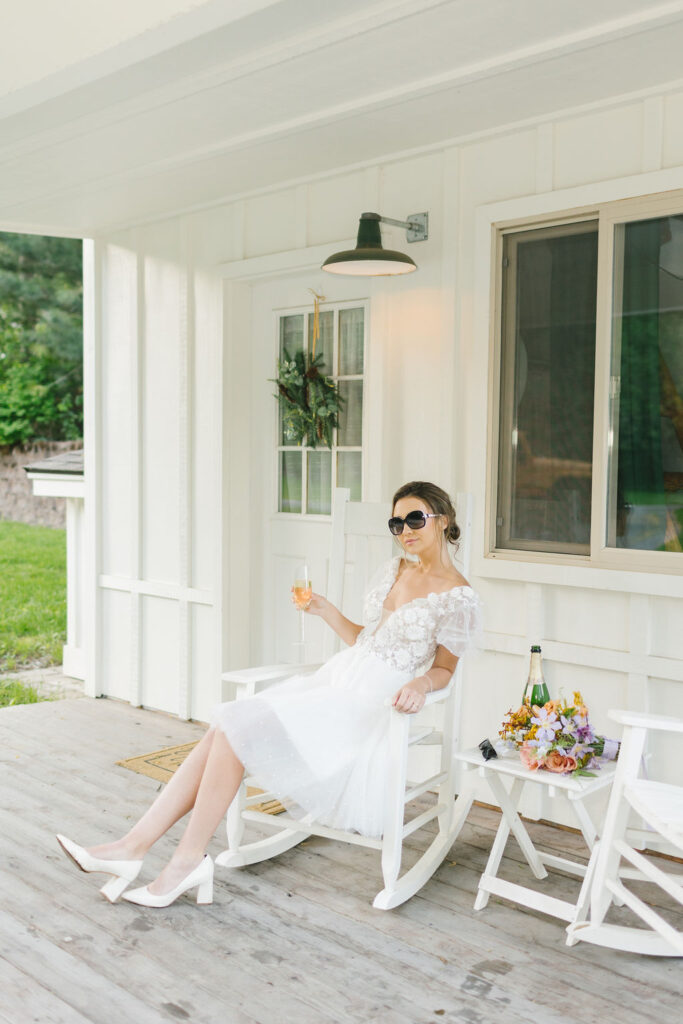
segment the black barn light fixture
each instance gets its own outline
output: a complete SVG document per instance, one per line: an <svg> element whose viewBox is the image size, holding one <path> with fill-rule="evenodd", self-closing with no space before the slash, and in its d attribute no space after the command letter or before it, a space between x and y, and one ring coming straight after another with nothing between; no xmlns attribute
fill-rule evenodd
<svg viewBox="0 0 683 1024"><path fill-rule="evenodd" d="M417 265L411 257L399 251L383 249L381 240L380 223L398 226L406 229L406 238L408 242L422 241L428 239L428 212L413 214L405 221L388 218L373 212L366 212L361 215L355 249L337 252L328 258L322 265L322 269L330 273L352 276L385 276L411 273L417 269Z"/></svg>

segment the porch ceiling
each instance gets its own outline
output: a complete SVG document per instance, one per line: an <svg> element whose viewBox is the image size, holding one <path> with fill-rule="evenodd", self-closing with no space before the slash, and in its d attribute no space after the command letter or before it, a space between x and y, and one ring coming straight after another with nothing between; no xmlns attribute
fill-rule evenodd
<svg viewBox="0 0 683 1024"><path fill-rule="evenodd" d="M175 3L168 0L168 12L186 11L171 20L129 23L128 36L106 49L95 25L84 25L80 47L65 48L43 79L37 65L0 78L0 228L84 235L361 162L638 91L664 87L680 79L683 44L683 1L657 4L649 0L573 0L572 5L549 4L543 0L379 0L254 0ZM10 24L2 43L10 51L22 42Z"/></svg>

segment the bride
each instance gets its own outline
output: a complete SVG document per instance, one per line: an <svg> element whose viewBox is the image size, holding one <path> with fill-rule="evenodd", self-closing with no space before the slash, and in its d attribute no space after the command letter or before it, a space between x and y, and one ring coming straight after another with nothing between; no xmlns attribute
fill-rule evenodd
<svg viewBox="0 0 683 1024"><path fill-rule="evenodd" d="M312 815L317 822L371 836L381 835L389 723L385 700L390 696L397 711L412 715L424 706L426 693L444 688L480 626L479 598L451 562L447 544L455 544L460 534L450 497L433 483L410 482L395 493L388 528L410 560L400 555L386 564L365 597L365 628L351 621L321 595L313 594L307 612L322 618L348 646L311 675L296 675L250 698L217 706L209 729L141 819L120 840L86 849L63 836L56 836L64 851L83 870L113 875L100 891L113 902L120 896L143 906L166 907L186 891L197 888L197 903L212 902L213 862L204 851L240 786L245 770L282 801L294 816ZM169 863L150 885L123 893L141 869L144 855L169 828L191 810L189 822Z"/></svg>

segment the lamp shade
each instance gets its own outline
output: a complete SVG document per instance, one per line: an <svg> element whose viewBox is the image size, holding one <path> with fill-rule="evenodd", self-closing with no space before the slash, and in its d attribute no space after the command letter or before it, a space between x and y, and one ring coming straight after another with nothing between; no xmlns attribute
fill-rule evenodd
<svg viewBox="0 0 683 1024"><path fill-rule="evenodd" d="M380 215L376 213L363 213L360 218L356 248L335 253L323 263L322 269L331 273L350 276L385 276L410 273L417 269L415 262L406 254L392 250L387 250L382 247L380 227Z"/></svg>

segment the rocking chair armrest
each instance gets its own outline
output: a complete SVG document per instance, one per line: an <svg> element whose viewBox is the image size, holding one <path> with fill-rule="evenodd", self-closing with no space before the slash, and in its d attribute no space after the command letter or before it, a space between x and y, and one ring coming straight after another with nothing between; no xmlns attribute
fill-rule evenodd
<svg viewBox="0 0 683 1024"><path fill-rule="evenodd" d="M430 692L425 695L425 703L421 709L415 714L420 714L425 708L431 705L444 700L450 695L454 684L452 677L448 684L444 687L438 690ZM393 699L389 697L384 700L384 707L393 707Z"/></svg>
<svg viewBox="0 0 683 1024"><path fill-rule="evenodd" d="M221 675L222 683L234 686L236 694L244 696L254 695L257 688L262 689L275 683L280 682L295 674L308 674L318 669L321 665L315 664L295 665L285 663L228 671Z"/></svg>
<svg viewBox="0 0 683 1024"><path fill-rule="evenodd" d="M224 682L244 683L247 682L273 680L286 677L287 673L291 673L293 667L287 664L274 664L224 672L221 677Z"/></svg>
<svg viewBox="0 0 683 1024"><path fill-rule="evenodd" d="M616 709L610 709L607 714L611 719L623 726L670 732L683 733L683 719L647 713Z"/></svg>

